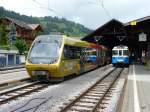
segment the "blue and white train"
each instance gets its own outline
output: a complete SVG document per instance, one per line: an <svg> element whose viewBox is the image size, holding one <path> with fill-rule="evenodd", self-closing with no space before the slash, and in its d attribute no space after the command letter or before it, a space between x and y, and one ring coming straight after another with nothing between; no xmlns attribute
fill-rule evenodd
<svg viewBox="0 0 150 112"><path fill-rule="evenodd" d="M112 64L115 66L124 66L128 67L129 65L129 50L127 46L119 45L121 46L115 46L112 50Z"/></svg>

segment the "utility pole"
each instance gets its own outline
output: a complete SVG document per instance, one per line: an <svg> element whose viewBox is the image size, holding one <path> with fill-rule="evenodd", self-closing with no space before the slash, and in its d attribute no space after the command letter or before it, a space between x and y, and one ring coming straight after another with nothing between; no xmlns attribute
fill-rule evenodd
<svg viewBox="0 0 150 112"><path fill-rule="evenodd" d="M96 45L97 44L99 44L99 42L103 36L95 36Z"/></svg>
<svg viewBox="0 0 150 112"><path fill-rule="evenodd" d="M10 31L8 35L8 39L10 47L11 50L12 48L13 43L16 39L16 28L14 24L15 23L11 23L10 26Z"/></svg>

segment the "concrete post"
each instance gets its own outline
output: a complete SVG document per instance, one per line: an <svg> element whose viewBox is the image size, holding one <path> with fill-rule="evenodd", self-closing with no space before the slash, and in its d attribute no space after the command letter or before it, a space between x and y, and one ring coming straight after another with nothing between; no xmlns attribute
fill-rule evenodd
<svg viewBox="0 0 150 112"><path fill-rule="evenodd" d="M8 66L8 54L4 54L6 55L6 66Z"/></svg>
<svg viewBox="0 0 150 112"><path fill-rule="evenodd" d="M16 54L14 54L14 63L16 66Z"/></svg>
<svg viewBox="0 0 150 112"><path fill-rule="evenodd" d="M148 61L147 64L149 71L150 69L150 45L148 45L147 54L148 52L147 57Z"/></svg>

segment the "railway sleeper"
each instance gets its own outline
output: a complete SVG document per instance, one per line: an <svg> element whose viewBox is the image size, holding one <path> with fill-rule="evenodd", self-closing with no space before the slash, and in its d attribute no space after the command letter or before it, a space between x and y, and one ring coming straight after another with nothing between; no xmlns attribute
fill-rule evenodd
<svg viewBox="0 0 150 112"><path fill-rule="evenodd" d="M70 109L73 111L84 112L91 111L92 110L91 107L83 107L77 106L79 107L74 106Z"/></svg>
<svg viewBox="0 0 150 112"><path fill-rule="evenodd" d="M97 96L87 95L83 97L88 98L95 98L99 99L103 96Z"/></svg>
<svg viewBox="0 0 150 112"><path fill-rule="evenodd" d="M95 100L99 100L101 98L97 98L93 97L95 98L91 97L85 97L85 96L81 99L85 99L89 100L87 99Z"/></svg>
<svg viewBox="0 0 150 112"><path fill-rule="evenodd" d="M98 94L92 93L88 93L85 95L92 96L102 96L102 94Z"/></svg>
<svg viewBox="0 0 150 112"><path fill-rule="evenodd" d="M97 100L86 99L83 99L79 101L81 102L85 103L83 102L88 103L97 103L99 101Z"/></svg>
<svg viewBox="0 0 150 112"><path fill-rule="evenodd" d="M94 107L96 103L92 103L82 102L77 102L77 104L76 102L74 106L78 106L77 107L79 106L84 107Z"/></svg>

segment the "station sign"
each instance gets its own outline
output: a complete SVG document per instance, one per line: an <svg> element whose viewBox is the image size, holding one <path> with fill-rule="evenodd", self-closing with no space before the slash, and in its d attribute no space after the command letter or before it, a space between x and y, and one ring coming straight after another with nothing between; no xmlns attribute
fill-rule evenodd
<svg viewBox="0 0 150 112"><path fill-rule="evenodd" d="M135 21L131 21L133 22L130 22L131 27L132 26L137 25L137 22Z"/></svg>
<svg viewBox="0 0 150 112"><path fill-rule="evenodd" d="M143 42L147 41L147 35L146 34L142 32L142 33L139 34L139 41L143 41Z"/></svg>

